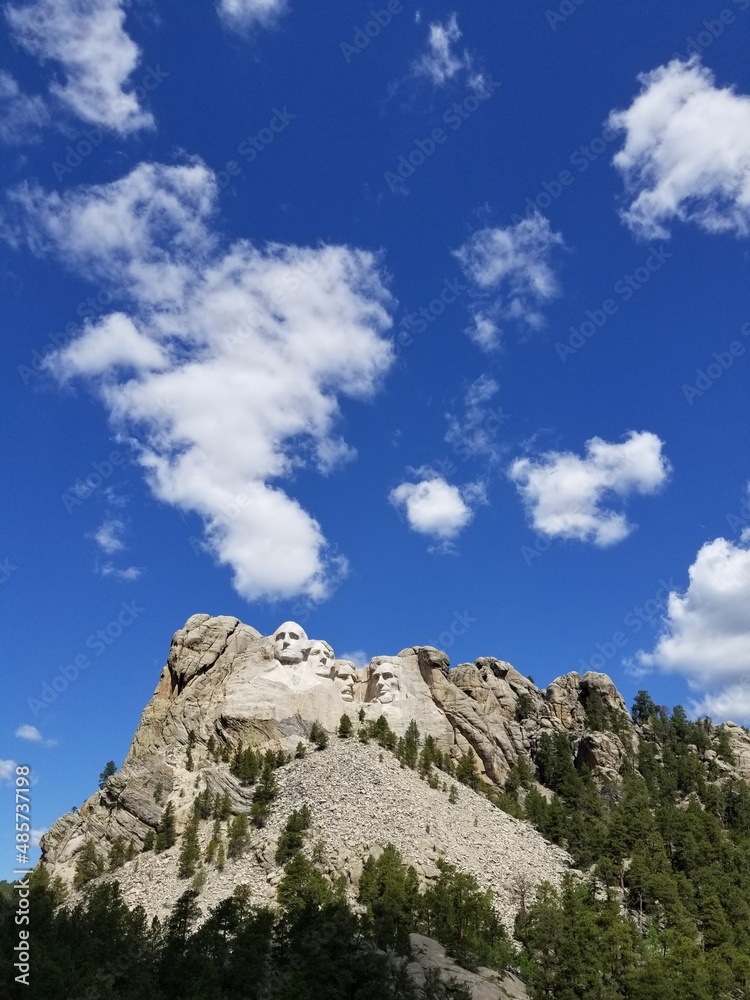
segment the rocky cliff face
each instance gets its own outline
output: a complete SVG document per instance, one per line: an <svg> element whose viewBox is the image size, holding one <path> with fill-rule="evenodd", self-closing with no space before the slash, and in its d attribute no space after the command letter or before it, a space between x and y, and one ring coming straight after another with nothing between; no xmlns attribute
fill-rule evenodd
<svg viewBox="0 0 750 1000"><path fill-rule="evenodd" d="M617 689L605 674L565 674L542 691L506 662L488 657L450 669L447 655L431 647L414 647L373 659L366 669L336 658L328 643L309 639L298 625L288 621L268 638L234 618L194 615L174 636L166 663L121 770L77 812L62 817L42 839L43 866L70 883L80 851L89 840L105 846L121 838L139 853L159 826L166 803L173 803L178 834L184 827L199 791L228 796L233 814L249 810L250 794L225 763L240 744L291 755L316 721L331 732L347 714L356 733L361 721L383 717L399 737L414 719L423 737L432 736L440 750L456 759L473 749L480 780L502 788L512 766L522 759L532 766L543 733L566 733L579 757L601 784L615 784L626 753L637 746L638 732ZM547 878L556 882L569 863L563 852L546 843L535 831L491 806L484 797L462 787L464 809L453 809L443 791L428 787L413 771L405 775L398 763L352 740L290 765L279 773L283 799L266 829L258 832L244 873L226 871L204 890L220 896L226 882L249 881L268 895L279 876L270 859L286 810L308 801L321 840L331 847L331 872L344 873L354 887L361 853L392 840L428 879L438 855L472 871L499 896L504 916L510 921L514 906L513 879L522 876L527 886ZM155 912L173 899L178 889L174 849L159 855L143 854L117 873L128 897ZM739 772L750 779L750 737L740 727L727 727ZM325 779L317 774L326 759Z"/></svg>

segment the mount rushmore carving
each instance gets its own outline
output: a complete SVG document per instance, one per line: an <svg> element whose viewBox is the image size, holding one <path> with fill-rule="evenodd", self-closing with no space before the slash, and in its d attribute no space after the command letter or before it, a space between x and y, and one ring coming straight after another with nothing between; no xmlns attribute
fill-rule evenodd
<svg viewBox="0 0 750 1000"><path fill-rule="evenodd" d="M388 657L375 657L364 671L360 670L350 661L336 658L332 647L325 640L310 640L302 627L294 622L288 621L279 626L273 635L273 667L260 675L260 681L280 684L295 690L307 690L326 681L333 682L343 702L349 704L356 702L367 703L392 704L409 697L403 688L401 667Z"/></svg>
<svg viewBox="0 0 750 1000"><path fill-rule="evenodd" d="M411 686L406 679L405 664L397 657L375 657L367 667L358 667L349 660L336 658L332 646L324 640L309 638L300 624L287 620L268 637L257 636L243 653L239 666L227 680L225 716L230 718L288 722L284 729L290 729L292 719L316 720L331 728L337 725L342 714L350 714L354 720L361 708L369 719L385 713L398 725L407 701L420 700L431 701L429 692L416 671Z"/></svg>

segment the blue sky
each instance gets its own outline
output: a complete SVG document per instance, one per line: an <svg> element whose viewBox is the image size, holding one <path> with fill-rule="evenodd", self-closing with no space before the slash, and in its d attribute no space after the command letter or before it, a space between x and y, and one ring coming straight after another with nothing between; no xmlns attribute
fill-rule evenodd
<svg viewBox="0 0 750 1000"><path fill-rule="evenodd" d="M14 761L33 765L34 829L41 830L90 793L106 760L120 762L165 660L171 634L194 612L235 615L266 633L290 617L357 660L427 642L445 648L455 665L485 654L507 659L542 686L566 671L604 670L628 697L646 686L658 702L750 723L750 463L748 452L750 152L749 2L655 4L522 0L496 5L225 0L184 6L155 0L6 3L0 67L2 166L0 222L5 424L4 542L0 552L5 664L0 777L12 778Z"/></svg>

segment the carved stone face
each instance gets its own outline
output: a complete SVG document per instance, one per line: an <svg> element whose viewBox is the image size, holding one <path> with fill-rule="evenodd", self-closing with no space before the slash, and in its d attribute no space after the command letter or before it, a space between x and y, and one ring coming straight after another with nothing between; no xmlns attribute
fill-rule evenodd
<svg viewBox="0 0 750 1000"><path fill-rule="evenodd" d="M273 652L275 659L284 664L299 664L304 658L309 644L307 635L302 627L293 622L285 622L275 631Z"/></svg>
<svg viewBox="0 0 750 1000"><path fill-rule="evenodd" d="M336 665L336 672L335 677L336 685L343 701L350 703L354 700L355 685L357 676L356 669L353 664L347 661L339 661Z"/></svg>
<svg viewBox="0 0 750 1000"><path fill-rule="evenodd" d="M397 700L400 695L400 680L398 668L395 664L386 661L374 667L370 676L371 682L375 689L374 700L382 704L388 704Z"/></svg>
<svg viewBox="0 0 750 1000"><path fill-rule="evenodd" d="M332 679L334 671L334 653L332 648L326 641L314 641L311 645L307 657L307 662L314 673L321 678Z"/></svg>

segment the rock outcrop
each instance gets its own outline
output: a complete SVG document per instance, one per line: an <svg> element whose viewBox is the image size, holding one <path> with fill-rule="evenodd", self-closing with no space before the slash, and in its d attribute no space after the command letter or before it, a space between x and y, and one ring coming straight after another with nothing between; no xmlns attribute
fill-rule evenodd
<svg viewBox="0 0 750 1000"><path fill-rule="evenodd" d="M332 733L346 715L354 728L384 716L393 732L403 737L412 721L454 760L473 750L480 780L502 789L513 766L523 759L533 772L535 755L544 734L565 733L577 758L601 785L617 785L627 754L637 749L639 732L611 678L599 673L566 674L542 691L507 662L486 656L451 669L446 654L432 647L410 647L392 655L376 656L365 669L337 657L327 642L309 639L301 627L287 621L270 637L234 618L193 615L175 635L154 695L145 709L123 767L76 812L63 816L42 838L42 865L71 883L79 854L88 840L107 848L119 838L140 856L118 872L127 899L145 904L158 885L159 906L166 905L184 885L176 879L175 848L162 854L140 853L159 827L165 806L171 802L178 834L185 826L199 791L228 797L232 814L249 810L252 792L231 773L227 762L240 745L291 757L316 722ZM485 797L461 788L466 807L455 811L442 791L353 738L279 770L282 799L266 830L259 832L246 870L211 874L205 890L209 901L231 891L231 881L248 881L266 899L279 877L271 861L279 826L291 810L307 801L322 840L330 847L331 875L344 873L354 887L358 866L368 851L390 838L427 880L439 855L472 872L495 893L505 920L513 920L512 879L522 874L527 884L558 880L570 863L564 852L545 843L535 831L492 806ZM733 767L714 757L718 770L750 778L750 737L744 728L725 726L735 760Z"/></svg>

